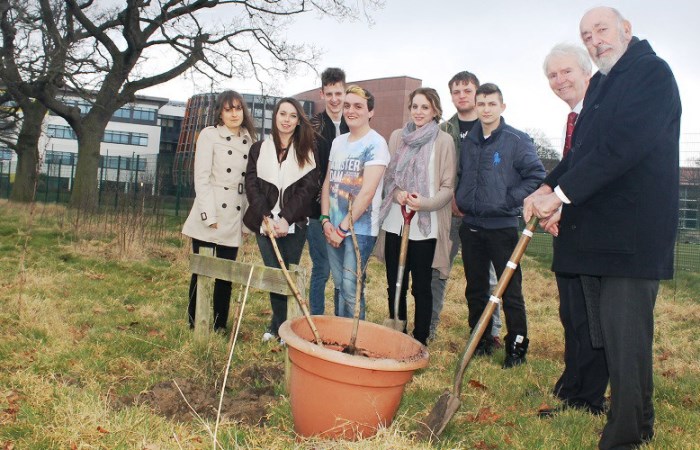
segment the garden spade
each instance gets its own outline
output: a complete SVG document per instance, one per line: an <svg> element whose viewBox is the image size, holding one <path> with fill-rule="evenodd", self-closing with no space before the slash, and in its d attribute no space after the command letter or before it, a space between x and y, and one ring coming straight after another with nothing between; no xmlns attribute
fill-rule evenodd
<svg viewBox="0 0 700 450"><path fill-rule="evenodd" d="M403 332L406 327L406 321L399 319L398 315L400 298L407 255L410 227L410 223L416 211L410 209L405 205L401 205L401 212L404 219L400 248L399 258L396 282L396 289L394 299L394 319L389 318L385 321L384 325L390 328Z"/></svg>
<svg viewBox="0 0 700 450"><path fill-rule="evenodd" d="M507 287L521 259L537 225L539 219L533 216L527 224L500 278L490 299L470 337L456 372L452 390L446 390L439 398L426 420L422 423L423 427L419 429L418 436L424 440L432 440L440 436L453 416L461 405L460 396L464 373L488 324L495 309Z"/></svg>

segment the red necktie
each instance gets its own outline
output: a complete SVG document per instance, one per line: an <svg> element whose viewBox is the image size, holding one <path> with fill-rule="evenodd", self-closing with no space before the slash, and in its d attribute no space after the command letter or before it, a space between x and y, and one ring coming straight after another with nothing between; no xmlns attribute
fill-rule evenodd
<svg viewBox="0 0 700 450"><path fill-rule="evenodd" d="M575 122L578 115L577 113L572 111L568 115L566 127L565 145L563 151L563 157L565 157L569 151L572 145L572 136L574 129Z"/></svg>

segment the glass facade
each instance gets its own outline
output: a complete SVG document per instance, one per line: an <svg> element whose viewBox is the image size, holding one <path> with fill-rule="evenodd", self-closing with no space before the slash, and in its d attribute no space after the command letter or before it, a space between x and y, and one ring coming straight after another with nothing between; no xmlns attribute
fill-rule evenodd
<svg viewBox="0 0 700 450"><path fill-rule="evenodd" d="M144 133L129 132L106 130L102 138L102 142L129 145L144 146L148 146L148 135ZM47 130L47 135L52 138L63 139L77 140L77 137L71 127L60 125L48 125Z"/></svg>
<svg viewBox="0 0 700 450"><path fill-rule="evenodd" d="M139 107L131 105L125 105L117 110L113 115L111 120L118 122L129 122L149 124L156 124L156 121L158 113L158 108L144 107ZM80 108L80 114L85 115L89 112L93 105L83 99L64 99L65 103L69 106ZM48 114L55 115L51 110Z"/></svg>

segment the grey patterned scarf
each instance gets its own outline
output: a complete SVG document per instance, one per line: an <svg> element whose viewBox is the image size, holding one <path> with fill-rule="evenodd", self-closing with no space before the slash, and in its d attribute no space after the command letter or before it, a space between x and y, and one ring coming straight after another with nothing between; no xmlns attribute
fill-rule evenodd
<svg viewBox="0 0 700 450"><path fill-rule="evenodd" d="M399 148L393 156L387 169L384 181L384 198L380 210L380 220L383 221L387 216L393 201L393 194L396 189L410 192L418 192L422 197L430 198L430 185L429 164L433 145L439 130L438 124L434 121L430 121L429 123L418 129L411 121L404 127ZM425 235L431 234L430 211L417 211L419 229Z"/></svg>

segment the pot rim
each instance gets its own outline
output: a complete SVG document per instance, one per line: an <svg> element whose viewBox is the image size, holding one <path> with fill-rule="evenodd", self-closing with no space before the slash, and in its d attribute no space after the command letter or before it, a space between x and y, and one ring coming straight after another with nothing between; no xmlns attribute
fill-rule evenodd
<svg viewBox="0 0 700 450"><path fill-rule="evenodd" d="M420 347L420 351L406 360L400 360L389 358L373 358L343 353L337 350L322 347L299 336L292 330L292 323L300 321L306 322L306 318L302 316L284 322L279 329L279 334L288 346L313 357L348 366L373 370L390 371L414 371L427 366L429 361L429 354L427 348L411 337L401 332L394 330L389 330L397 334L397 339L407 339L414 340ZM380 327L386 330L386 327L368 321L360 320L360 327ZM353 321L353 319L331 316L313 316L327 318L323 320Z"/></svg>

